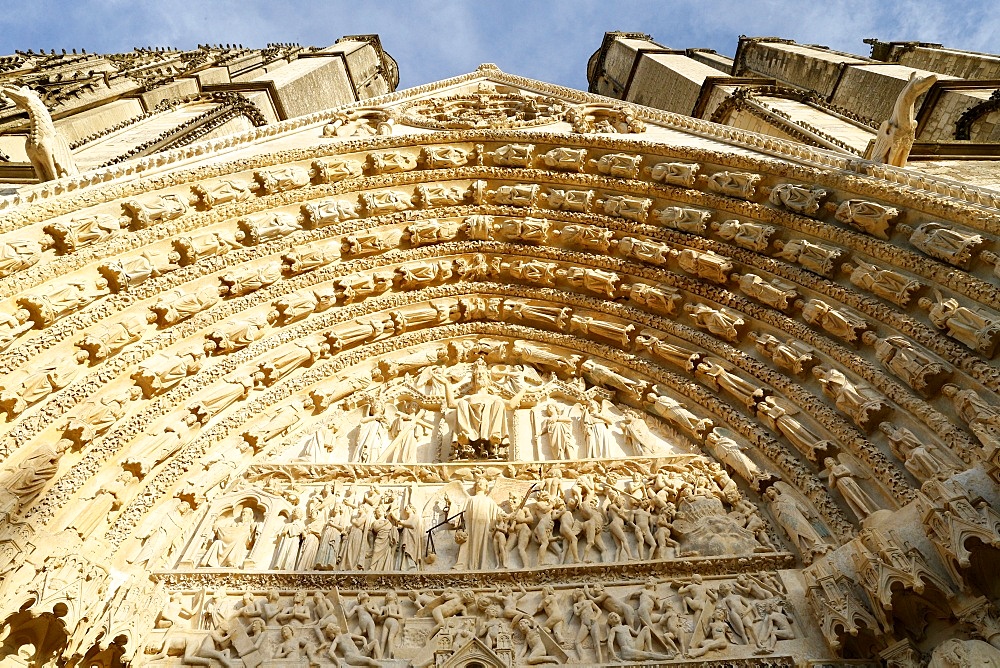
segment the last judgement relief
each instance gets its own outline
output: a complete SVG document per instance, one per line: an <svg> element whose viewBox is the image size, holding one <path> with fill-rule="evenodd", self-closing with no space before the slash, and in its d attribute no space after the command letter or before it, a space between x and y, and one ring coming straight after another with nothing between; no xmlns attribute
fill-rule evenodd
<svg viewBox="0 0 1000 668"><path fill-rule="evenodd" d="M398 68L375 34L344 37L329 47L204 45L195 50L140 49L124 54L17 52L0 64L0 667L29 668L396 666L475 668L556 665L890 666L896 668L1000 666L1000 372L1000 197L995 176L995 57L928 44L871 41L871 58L773 38L741 38L734 58L701 49L670 50L640 33L608 33L587 65L589 93L519 77L487 64L466 75L397 92Z"/></svg>

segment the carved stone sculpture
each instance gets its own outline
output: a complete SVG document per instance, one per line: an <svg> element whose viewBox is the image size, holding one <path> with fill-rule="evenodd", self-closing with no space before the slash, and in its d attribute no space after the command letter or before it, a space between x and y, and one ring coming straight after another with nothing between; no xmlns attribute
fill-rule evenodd
<svg viewBox="0 0 1000 668"><path fill-rule="evenodd" d="M94 281L71 279L53 286L46 292L19 298L18 305L27 310L36 328L41 329L49 326L59 319L76 312L98 299L108 294L109 290L107 281L102 278Z"/></svg>
<svg viewBox="0 0 1000 668"><path fill-rule="evenodd" d="M204 208L210 209L216 206L230 202L241 202L250 199L253 195L253 190L250 183L245 180L229 178L203 183L193 184L192 190Z"/></svg>
<svg viewBox="0 0 1000 668"><path fill-rule="evenodd" d="M704 304L685 304L684 311L688 314L695 325L700 328L708 331L714 335L731 342L737 342L741 337L746 323L741 314L725 307L716 309Z"/></svg>
<svg viewBox="0 0 1000 668"><path fill-rule="evenodd" d="M204 285L200 287L181 288L162 296L151 308L149 319L154 320L161 326L165 327L175 324L211 307L221 301L220 287L216 285Z"/></svg>
<svg viewBox="0 0 1000 668"><path fill-rule="evenodd" d="M843 200L837 207L834 216L838 221L883 240L888 240L892 223L899 214L897 209L865 200L855 199Z"/></svg>
<svg viewBox="0 0 1000 668"><path fill-rule="evenodd" d="M258 170L254 172L254 178L259 185L260 191L264 194L270 194L289 191L309 185L310 181L309 169L294 165Z"/></svg>
<svg viewBox="0 0 1000 668"><path fill-rule="evenodd" d="M861 339L862 334L870 328L870 324L859 315L844 308L835 308L820 299L809 299L802 310L802 318L810 324L820 327L829 333L850 343L858 343Z"/></svg>
<svg viewBox="0 0 1000 668"><path fill-rule="evenodd" d="M644 168L644 173L647 173L653 181L661 182L670 185L680 186L688 188L694 187L700 167L698 163L676 163L663 162L655 164L652 168Z"/></svg>
<svg viewBox="0 0 1000 668"><path fill-rule="evenodd" d="M16 272L30 267L36 264L40 258L42 250L41 244L33 240L19 239L13 239L8 241L0 242L0 279Z"/></svg>
<svg viewBox="0 0 1000 668"><path fill-rule="evenodd" d="M733 274L734 278L738 276L740 290L751 297L785 313L789 313L795 308L799 295L794 285L776 278L768 282L756 274L747 274L740 276Z"/></svg>
<svg viewBox="0 0 1000 668"><path fill-rule="evenodd" d="M770 238L776 231L774 227L754 222L745 222L737 220L727 220L720 223L712 223L711 228L718 236L727 241L731 241L740 247L759 252L765 252L769 246Z"/></svg>
<svg viewBox="0 0 1000 668"><path fill-rule="evenodd" d="M917 280L888 269L882 269L859 258L855 258L855 265L847 264L842 265L842 270L850 273L850 279L851 283L880 297L904 307L908 306L915 292L921 288L922 284Z"/></svg>
<svg viewBox="0 0 1000 668"><path fill-rule="evenodd" d="M225 254L231 250L237 249L242 247L233 235L227 232L212 232L195 236L182 236L173 240L174 247L178 254L180 264L187 266L207 258Z"/></svg>
<svg viewBox="0 0 1000 668"><path fill-rule="evenodd" d="M5 98L10 100L19 108L23 109L27 112L29 121L29 134L25 141L25 151L39 181L49 181L77 174L78 172L67 142L54 127L50 113L37 93L25 86L3 85L0 89L0 99Z"/></svg>
<svg viewBox="0 0 1000 668"><path fill-rule="evenodd" d="M563 147L557 147L539 155L538 158L544 165L550 168L559 170L580 172L584 171L586 164L587 149L575 149Z"/></svg>
<svg viewBox="0 0 1000 668"><path fill-rule="evenodd" d="M910 234L909 240L911 244L931 257L935 258L964 269L968 269L976 253L987 240L981 235L962 231L936 222L928 222L918 225L915 229L908 226L900 226L899 230Z"/></svg>
<svg viewBox="0 0 1000 668"><path fill-rule="evenodd" d="M672 229L695 234L704 234L711 216L709 211L683 207L669 206L662 209L653 210L651 216L653 220L659 224Z"/></svg>
<svg viewBox="0 0 1000 668"><path fill-rule="evenodd" d="M326 199L303 204L301 208L302 215L310 227L317 228L359 218L358 205L341 199Z"/></svg>
<svg viewBox="0 0 1000 668"><path fill-rule="evenodd" d="M255 245L282 238L302 229L302 225L298 218L292 214L278 211L246 217L238 220L238 226L240 230L236 235L236 240L248 245Z"/></svg>
<svg viewBox="0 0 1000 668"><path fill-rule="evenodd" d="M600 173L619 178L638 178L639 170L642 160L642 156L624 153L603 154L599 159L591 159L588 163Z"/></svg>
<svg viewBox="0 0 1000 668"><path fill-rule="evenodd" d="M71 383L81 370L77 363L87 360L87 354L80 350L77 358L69 358L49 356L41 359L34 359L30 365L18 369L4 376L0 383L0 408L12 416L20 414L30 406L43 400L51 394L64 388Z"/></svg>
<svg viewBox="0 0 1000 668"><path fill-rule="evenodd" d="M139 285L151 278L155 278L178 268L177 262L181 259L179 253L172 251L166 253L145 251L136 256L122 258L98 266L98 270L114 293L126 291Z"/></svg>
<svg viewBox="0 0 1000 668"><path fill-rule="evenodd" d="M935 84L939 78L935 75L919 76L915 70L911 74L907 83L901 90L895 101L892 113L889 118L881 124L869 157L873 161L899 167L905 167L911 149L916 137L915 104L918 98Z"/></svg>
<svg viewBox="0 0 1000 668"><path fill-rule="evenodd" d="M799 376L816 366L819 362L814 354L816 351L800 341L790 339L783 343L771 334L759 334L751 332L751 335L755 341L754 346L760 354L769 359L779 368Z"/></svg>
<svg viewBox="0 0 1000 668"><path fill-rule="evenodd" d="M730 273L733 269L733 265L729 258L717 254L711 251L699 251L691 249L685 249L677 254L678 264L683 271L703 279L722 284L728 282Z"/></svg>
<svg viewBox="0 0 1000 668"><path fill-rule="evenodd" d="M787 241L775 241L775 247L778 251L775 256L788 261L797 263L808 270L826 277L832 277L837 270L836 261L843 252L839 248L802 239L794 239Z"/></svg>
<svg viewBox="0 0 1000 668"><path fill-rule="evenodd" d="M609 216L622 218L645 224L652 203L651 199L617 195L611 195L605 198L596 200L595 204L601 213Z"/></svg>
<svg viewBox="0 0 1000 668"><path fill-rule="evenodd" d="M805 186L785 183L778 185L771 189L768 198L770 203L776 206L780 206L796 213L808 216L814 216L818 213L822 200L827 196L827 191L817 188L812 188Z"/></svg>
<svg viewBox="0 0 1000 668"><path fill-rule="evenodd" d="M823 389L823 393L834 401L838 409L845 413L862 429L869 430L874 427L875 423L887 414L890 409L885 397L867 385L851 381L839 369L817 366L812 368L812 375L817 378Z"/></svg>
<svg viewBox="0 0 1000 668"><path fill-rule="evenodd" d="M43 228L60 254L72 253L79 249L95 244L107 241L127 228L127 220L119 217L106 214L98 214L81 217L74 217L67 221L61 221L47 225Z"/></svg>
<svg viewBox="0 0 1000 668"><path fill-rule="evenodd" d="M1000 342L1000 318L981 309L971 309L960 305L957 299L944 297L939 291L935 290L935 301L922 297L918 302L919 307L928 311L928 316L932 324L940 330L944 331L951 337L988 358L993 357Z"/></svg>
<svg viewBox="0 0 1000 668"><path fill-rule="evenodd" d="M710 175L706 177L706 184L709 191L741 199L749 200L754 197L756 184L760 181L761 176L757 174L737 172L723 171Z"/></svg>
<svg viewBox="0 0 1000 668"><path fill-rule="evenodd" d="M805 563L810 564L818 556L826 553L832 548L820 535L810 520L808 509L797 501L790 491L785 490L784 483L778 483L765 490L764 497L769 503L772 514L776 521L785 531L789 539L800 553Z"/></svg>
<svg viewBox="0 0 1000 668"><path fill-rule="evenodd" d="M178 194L167 194L153 197L130 199L122 203L126 211L133 219L133 223L136 227L141 229L157 223L165 222L176 219L188 212L189 208L188 202Z"/></svg>
<svg viewBox="0 0 1000 668"><path fill-rule="evenodd" d="M916 391L927 397L933 396L947 379L951 376L952 370L946 365L930 357L918 349L906 338L898 336L892 336L880 339L871 332L866 332L863 337L865 343L874 346L877 359L889 370Z"/></svg>

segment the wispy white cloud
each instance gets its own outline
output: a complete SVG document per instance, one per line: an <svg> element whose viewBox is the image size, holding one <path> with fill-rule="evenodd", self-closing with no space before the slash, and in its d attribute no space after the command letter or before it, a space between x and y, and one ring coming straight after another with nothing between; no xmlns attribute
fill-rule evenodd
<svg viewBox="0 0 1000 668"><path fill-rule="evenodd" d="M862 0L817 3L798 0L641 0L613 3L602 0L554 0L546 3L523 0L433 0L404 2L344 0L216 0L193 3L188 0L8 0L0 17L0 54L20 49L85 48L89 51L126 51L148 45L191 48L200 43L238 43L259 47L269 42L293 42L325 46L344 34L377 33L400 65L402 86L412 86L469 71L482 62L495 62L506 71L584 89L587 58L599 47L605 30L644 31L671 48L707 47L732 56L740 34L773 35L866 55L865 37L936 42L964 50L997 50L995 36L1000 33L1000 17L985 0L896 0L890 4Z"/></svg>

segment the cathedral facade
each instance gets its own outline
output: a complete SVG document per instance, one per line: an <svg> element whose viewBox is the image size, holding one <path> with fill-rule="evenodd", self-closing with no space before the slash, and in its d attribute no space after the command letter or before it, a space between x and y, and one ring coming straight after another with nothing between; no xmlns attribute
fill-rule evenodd
<svg viewBox="0 0 1000 668"><path fill-rule="evenodd" d="M919 44L873 43L871 58L770 38L742 38L734 59L703 50L671 50L638 33L608 33L587 66L590 92L568 89L482 66L468 74L398 92L396 64L373 35L346 37L328 48L209 46L186 52L152 49L114 55L17 53L0 62L0 343L0 666L300 668L317 665L506 668L531 665L922 666L1000 665L1000 372L1000 192L994 167L992 57Z"/></svg>

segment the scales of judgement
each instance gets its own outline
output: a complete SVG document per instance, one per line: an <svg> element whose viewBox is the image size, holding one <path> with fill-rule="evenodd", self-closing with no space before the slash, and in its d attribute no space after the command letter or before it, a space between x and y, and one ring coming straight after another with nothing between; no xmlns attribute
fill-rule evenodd
<svg viewBox="0 0 1000 668"><path fill-rule="evenodd" d="M999 652L998 588L990 570L1000 543L996 477L1000 410L993 402L997 345L994 204L985 191L907 179L907 172L521 78L485 66L468 75L62 177L0 202L0 449L4 458L0 496L0 666L301 666L311 665L505 667L548 664L716 663L756 666L878 661L911 666Z"/></svg>

